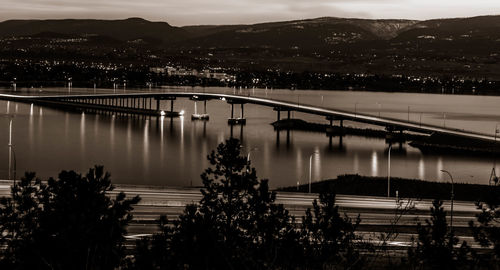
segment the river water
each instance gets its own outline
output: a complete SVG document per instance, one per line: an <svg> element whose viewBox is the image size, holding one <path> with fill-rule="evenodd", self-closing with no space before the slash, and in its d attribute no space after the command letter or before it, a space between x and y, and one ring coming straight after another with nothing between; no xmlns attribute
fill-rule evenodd
<svg viewBox="0 0 500 270"><path fill-rule="evenodd" d="M0 109L5 116L0 119L0 176L4 180L8 173L8 139L9 115L13 115L13 140L18 178L26 171L34 171L42 178L56 176L61 169L72 169L83 172L95 164L103 165L111 174L114 183L162 186L188 186L201 184L200 175L208 165L207 154L231 135L242 140L244 155L250 154L251 163L256 167L259 178L269 178L272 188L307 183L310 175L313 181L335 177L340 174L355 173L372 176L388 176L388 147L385 140L350 136L333 138L331 146L328 137L322 133L295 131L276 133L270 123L276 120L276 112L270 108L247 104L245 108L246 126L229 128L227 121L231 106L220 100L208 101L209 122L192 121L190 116L194 109L193 101L178 99L175 103L175 110L185 110L185 117L175 118L145 119L107 115L81 114L14 102L0 101ZM494 135L496 125L500 118L500 97L340 91L317 91L219 88L192 88L172 87L151 90L155 92L176 91L215 92L256 96L382 116L474 131ZM487 184L494 162L493 158L435 154L423 154L417 149L404 144L393 145L391 153L391 176L442 181L449 181L440 170L445 169L452 173L456 182L463 182ZM17 94L41 94L70 93L67 88L47 89L18 89ZM148 90L71 89L71 93L96 93L150 91ZM318 123L328 123L326 119L316 116L292 112L292 117ZM345 121L344 125L364 127L368 126ZM169 105L165 100L162 106L166 110ZM12 93L7 88L2 91ZM198 109L203 108L198 101Z"/></svg>

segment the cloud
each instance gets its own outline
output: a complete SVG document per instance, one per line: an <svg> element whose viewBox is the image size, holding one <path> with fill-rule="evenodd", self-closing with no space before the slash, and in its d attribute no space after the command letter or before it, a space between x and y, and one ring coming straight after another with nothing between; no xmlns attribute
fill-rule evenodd
<svg viewBox="0 0 500 270"><path fill-rule="evenodd" d="M442 17L473 16L483 14L495 14L500 13L500 1L496 0L402 0L209 0L66 0L1 0L0 20L38 18L42 19L53 18L83 18L112 19L132 17L141 17L151 20L166 21L174 25L248 23L321 17L325 16L346 17L377 18L401 18L424 19Z"/></svg>

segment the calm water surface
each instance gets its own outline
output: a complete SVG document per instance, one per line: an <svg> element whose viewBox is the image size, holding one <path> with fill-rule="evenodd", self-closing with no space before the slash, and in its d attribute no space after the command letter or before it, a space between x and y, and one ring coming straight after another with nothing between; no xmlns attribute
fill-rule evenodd
<svg viewBox="0 0 500 270"><path fill-rule="evenodd" d="M276 113L270 108L253 105L245 105L246 126L227 126L227 118L230 113L230 106L223 101L215 100L208 102L209 122L191 121L190 116L194 109L193 101L180 99L175 102L175 110L185 110L186 117L145 119L73 113L28 104L0 101L0 109L3 115L14 115L13 140L16 156L18 177L25 171L35 171L42 177L56 176L61 169L75 169L83 172L95 164L102 164L112 175L114 183L171 186L201 185L200 174L208 165L207 154L232 134L243 141L243 153L248 154L260 177L269 179L273 187L286 186L307 183L311 164L313 181L335 177L340 174L353 173L374 176L387 176L388 146L383 139L373 139L349 136L342 138L334 137L330 146L328 137L321 133L292 131L276 133L270 123L276 120ZM201 91L239 94L265 97L295 102L383 116L480 132L493 135L500 118L500 97L391 93L381 93L338 91L315 91L215 88L178 88L153 89L153 91ZM440 181L449 181L439 170L444 169L451 171L456 182L487 183L494 163L493 159L480 157L422 154L419 150L404 144L393 146L391 153L391 175L395 176ZM0 160L0 178L6 178L8 167L8 116L0 119ZM17 92L24 94L42 94L67 93L68 89L25 89ZM328 123L322 117L294 113L293 117L320 123ZM73 89L71 93L93 93L94 89ZM95 93L108 93L114 90L97 89ZM347 121L345 125L362 126ZM140 90L124 90L128 93ZM166 109L168 105L166 101L162 106Z"/></svg>

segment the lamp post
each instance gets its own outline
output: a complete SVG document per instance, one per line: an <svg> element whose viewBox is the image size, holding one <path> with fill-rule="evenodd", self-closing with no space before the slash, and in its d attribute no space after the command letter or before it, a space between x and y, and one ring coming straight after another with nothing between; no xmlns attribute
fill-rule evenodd
<svg viewBox="0 0 500 270"><path fill-rule="evenodd" d="M13 182L15 186L16 180L17 165L17 161L16 154L13 147L13 144L10 148L12 152L13 156L13 163L14 161L13 168Z"/></svg>
<svg viewBox="0 0 500 270"><path fill-rule="evenodd" d="M11 180L11 174L12 168L11 170L12 164L12 117L9 122L9 141L8 145L9 149L9 160L8 175L8 179Z"/></svg>
<svg viewBox="0 0 500 270"><path fill-rule="evenodd" d="M13 179L15 184L16 176L17 165L15 152L14 151L12 141L12 132L13 120L13 116L10 116L9 125L9 141L8 145L9 149L9 158L8 163L9 161L8 168L8 179L11 180ZM14 171L13 178L12 177L12 165L14 165Z"/></svg>
<svg viewBox="0 0 500 270"><path fill-rule="evenodd" d="M308 163L310 163L309 170L309 179L308 188L310 194L311 192L311 188L312 172L312 157L317 154L319 154L319 152L317 150L315 151L311 154L309 158L310 162Z"/></svg>
<svg viewBox="0 0 500 270"><path fill-rule="evenodd" d="M68 92L71 93L72 83L72 79L70 76L68 79Z"/></svg>
<svg viewBox="0 0 500 270"><path fill-rule="evenodd" d="M495 132L494 136L495 144L497 139L497 134L500 133L500 130L498 130L498 122L495 127Z"/></svg>
<svg viewBox="0 0 500 270"><path fill-rule="evenodd" d="M451 193L451 205L450 222L450 235L453 229L453 212L454 188L454 183L453 178L450 172L446 170L441 170L441 172L448 174L449 178L450 176L452 186Z"/></svg>
<svg viewBox="0 0 500 270"><path fill-rule="evenodd" d="M492 170L490 175L489 184L490 186L492 183L492 182L496 184L498 182L498 178L496 175L496 155L494 155L494 161ZM494 142L494 148L496 152L497 145L496 144L497 138L497 134L500 133L500 132L498 129L498 122L495 127Z"/></svg>
<svg viewBox="0 0 500 270"><path fill-rule="evenodd" d="M392 145L389 145L388 154L388 171L387 188L387 197L390 197L390 181L391 165L390 155L391 153Z"/></svg>

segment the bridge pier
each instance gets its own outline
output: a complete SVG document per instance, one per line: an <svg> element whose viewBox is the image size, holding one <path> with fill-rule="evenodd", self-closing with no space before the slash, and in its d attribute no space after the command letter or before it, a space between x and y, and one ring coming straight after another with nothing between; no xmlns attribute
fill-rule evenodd
<svg viewBox="0 0 500 270"><path fill-rule="evenodd" d="M273 110L277 112L277 121L278 123L281 119L281 111L285 111L287 109L285 109L281 107L274 107ZM288 112L288 119L290 119L290 110L287 110Z"/></svg>
<svg viewBox="0 0 500 270"><path fill-rule="evenodd" d="M169 117L178 117L183 115L183 111L177 112L178 111L174 111L174 102L176 98L175 96L169 96L165 97L153 97L155 98L157 103L156 106L156 111L157 111L159 115ZM161 100L170 100L170 110L166 111L161 110L161 103L160 105Z"/></svg>
<svg viewBox="0 0 500 270"><path fill-rule="evenodd" d="M339 128L340 128L339 132L341 136L343 133L343 120L342 118L338 118L331 116L329 116L325 118L329 121L329 125L326 130L327 136L331 137L332 136L335 134L335 130L333 125L333 121L338 120L339 120Z"/></svg>
<svg viewBox="0 0 500 270"><path fill-rule="evenodd" d="M329 148L333 150L333 137L337 135L339 136L339 144L338 149L341 150L343 149L343 137L345 133L343 123L344 119L339 117L329 116L325 118L329 121L329 125L326 130L326 135L329 139ZM332 122L336 120L340 121L339 122L339 128L337 132L335 129L335 127Z"/></svg>
<svg viewBox="0 0 500 270"><path fill-rule="evenodd" d="M209 116L207 113L207 101L208 100L204 99L203 100L204 109L202 114L199 114L197 110L197 101L201 100L196 96L194 97L190 98L193 100L194 100L194 114L191 115L192 120L200 120L207 121L209 120ZM234 109L233 110L234 112Z"/></svg>
<svg viewBox="0 0 500 270"><path fill-rule="evenodd" d="M227 101L231 104L231 118L228 119L228 124L231 125L244 125L246 124L246 120L244 117L244 102L237 102L230 100ZM234 106L235 104L239 104L241 105L240 116L239 118L235 118L234 115Z"/></svg>

